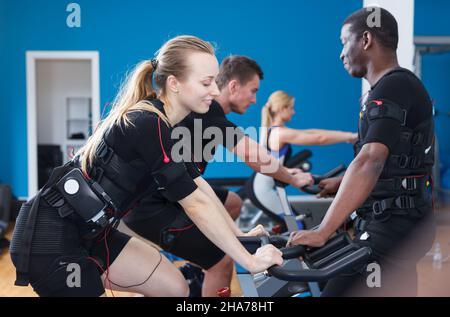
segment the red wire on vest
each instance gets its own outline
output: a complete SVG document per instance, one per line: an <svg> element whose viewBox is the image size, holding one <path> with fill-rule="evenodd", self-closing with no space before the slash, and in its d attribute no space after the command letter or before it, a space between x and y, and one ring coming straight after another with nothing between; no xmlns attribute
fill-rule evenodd
<svg viewBox="0 0 450 317"><path fill-rule="evenodd" d="M165 151L164 148L162 141L161 126L160 117L158 117L158 126L159 134L160 144L163 154L164 157L163 162L167 164L168 162L169 164L170 160Z"/></svg>
<svg viewBox="0 0 450 317"><path fill-rule="evenodd" d="M372 102L373 102L378 106L380 106L384 103L382 101L378 100L372 100Z"/></svg>

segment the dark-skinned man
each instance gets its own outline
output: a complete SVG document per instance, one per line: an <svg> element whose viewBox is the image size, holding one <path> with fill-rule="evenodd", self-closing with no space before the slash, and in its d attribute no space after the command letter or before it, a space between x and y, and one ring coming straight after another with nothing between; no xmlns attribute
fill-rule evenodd
<svg viewBox="0 0 450 317"><path fill-rule="evenodd" d="M358 216L355 222L355 241L361 245L369 246L373 251L372 261L377 263L381 269L379 286L367 283L371 272L366 266L357 269L354 273L330 280L323 291L322 296L417 296L417 262L429 249L434 237L434 227L431 192L431 168L434 162L434 132L431 100L421 81L410 71L400 67L397 59L398 29L396 20L387 10L380 8L364 8L349 16L343 24L341 31L342 51L340 57L348 73L353 77L366 79L372 88L362 99L359 124L359 140L355 146L355 157L343 177L328 179L320 183L322 191L319 195L323 197L336 195L325 217L317 230L296 232L291 235L289 245L306 245L318 247L324 245L331 235L342 225L352 212L356 210ZM373 12L380 14L379 25L369 26Z"/></svg>

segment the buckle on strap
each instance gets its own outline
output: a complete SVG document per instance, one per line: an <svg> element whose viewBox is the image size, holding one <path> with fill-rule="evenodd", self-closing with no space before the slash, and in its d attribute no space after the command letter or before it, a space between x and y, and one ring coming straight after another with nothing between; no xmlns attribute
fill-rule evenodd
<svg viewBox="0 0 450 317"><path fill-rule="evenodd" d="M97 166L93 166L90 171L90 175L92 179L96 179L97 182L101 182L102 179L104 174L104 169L101 167Z"/></svg>
<svg viewBox="0 0 450 317"><path fill-rule="evenodd" d="M415 208L415 202L413 197L411 196L400 196L396 198L395 197L394 203L395 201L395 206L399 208L400 209L408 209Z"/></svg>
<svg viewBox="0 0 450 317"><path fill-rule="evenodd" d="M421 163L421 159L416 156L408 156L404 154L400 154L402 155L393 155L394 161L395 159L398 166L398 167L403 168L414 168L412 169L419 167Z"/></svg>
<svg viewBox="0 0 450 317"><path fill-rule="evenodd" d="M106 143L104 139L102 139L96 151L96 156L100 159L103 164L108 164L112 157L114 153L111 149Z"/></svg>
<svg viewBox="0 0 450 317"><path fill-rule="evenodd" d="M65 202L63 196L56 190L51 187L44 191L44 194L43 192L42 197L47 203L53 207L58 208L62 207L63 206Z"/></svg>
<svg viewBox="0 0 450 317"><path fill-rule="evenodd" d="M396 177L389 179L382 179L377 182L373 190L373 192L385 191L390 192L398 191L400 190L413 191L419 188L422 181L417 179L417 177Z"/></svg>
<svg viewBox="0 0 450 317"><path fill-rule="evenodd" d="M367 227L368 221L359 216L355 219L354 226L355 233L356 232L361 232L365 231L366 227Z"/></svg>
<svg viewBox="0 0 450 317"><path fill-rule="evenodd" d="M403 121L401 125L404 126L406 125L407 111L406 109L401 109L403 114Z"/></svg>
<svg viewBox="0 0 450 317"><path fill-rule="evenodd" d="M388 206L387 201L392 199L387 199L383 200L379 200L375 201L372 205L372 209L374 217L377 218L382 216L385 210L386 210L391 206Z"/></svg>
<svg viewBox="0 0 450 317"><path fill-rule="evenodd" d="M400 196L393 198L389 198L381 200L374 201L373 206L372 204L372 209L374 216L381 216L386 210L393 209L408 209L415 208L415 202L413 197L412 196L408 196L402 195L404 196Z"/></svg>
<svg viewBox="0 0 450 317"><path fill-rule="evenodd" d="M418 188L417 181L417 179L415 178L411 178L411 177L409 178L403 178L401 181L401 187L406 190L414 190Z"/></svg>

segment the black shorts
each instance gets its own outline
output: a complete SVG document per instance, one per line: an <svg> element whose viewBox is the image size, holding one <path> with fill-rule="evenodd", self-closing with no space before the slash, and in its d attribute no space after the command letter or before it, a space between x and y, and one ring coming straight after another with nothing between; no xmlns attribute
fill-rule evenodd
<svg viewBox="0 0 450 317"><path fill-rule="evenodd" d="M228 196L229 190L223 187L212 185L210 185L219 199L224 205L225 203L225 202Z"/></svg>
<svg viewBox="0 0 450 317"><path fill-rule="evenodd" d="M152 204L152 200L150 196L149 199L145 199L123 220L129 228L144 238L158 245L166 251L193 263L206 270L210 268L220 261L224 257L225 253L212 243L190 220L186 215L182 207L176 203L167 204L163 207ZM150 213L158 209L157 213Z"/></svg>
<svg viewBox="0 0 450 317"><path fill-rule="evenodd" d="M96 240L90 241L89 245L83 245L78 249L66 254L52 255L31 255L30 260L30 283L37 294L44 297L98 297L105 293L105 289L102 281L101 276L119 255L131 237L115 229L110 229L107 235L103 235ZM14 263L15 256L11 253L11 257Z"/></svg>

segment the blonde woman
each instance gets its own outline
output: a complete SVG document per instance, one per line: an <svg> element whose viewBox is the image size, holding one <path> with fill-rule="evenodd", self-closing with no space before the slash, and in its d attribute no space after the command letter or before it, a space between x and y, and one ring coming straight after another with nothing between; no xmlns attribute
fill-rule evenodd
<svg viewBox="0 0 450 317"><path fill-rule="evenodd" d="M170 40L161 47L155 59L145 61L137 65L120 91L109 114L79 153L78 159L56 169L45 187L21 209L12 241L11 254L17 273L16 285L32 285L39 296L100 296L105 294L105 288L139 293L148 296L188 296L188 286L181 273L155 249L140 240L130 237L116 230L114 224L144 196L160 191L168 203L180 203L186 214L206 237L232 258L252 272L260 272L273 265L282 263L281 252L271 246L262 247L253 255L249 254L239 242L224 216L225 210L209 194L210 190L192 168L171 158L170 129L192 111L203 113L208 111L211 102L218 94L215 78L218 72L218 63L212 46L207 42L192 36L180 36ZM152 85L153 80L159 88L158 94ZM148 210L155 213L159 210Z"/></svg>
<svg viewBox="0 0 450 317"><path fill-rule="evenodd" d="M266 104L262 110L262 121L261 125L263 129L263 133L261 137L261 143L269 149L274 156L282 160L291 153L291 145L323 145L341 143L354 143L358 137L357 133L328 130L314 129L309 129L303 130L288 128L286 125L292 118L295 114L294 106L295 98L282 91L277 91L271 94Z"/></svg>
<svg viewBox="0 0 450 317"><path fill-rule="evenodd" d="M311 129L303 130L289 128L285 125L291 120L295 113L294 108L294 98L283 91L277 91L272 93L262 111L262 131L260 140L260 144L264 146L269 150L271 155L277 158L284 163L291 157L292 151L292 144L299 145L323 145L347 142L348 143L354 143L357 139L357 133L328 130ZM275 213L280 213L283 209L279 198L275 190L274 178L258 173L256 173L252 183L252 191L259 203L269 210Z"/></svg>

